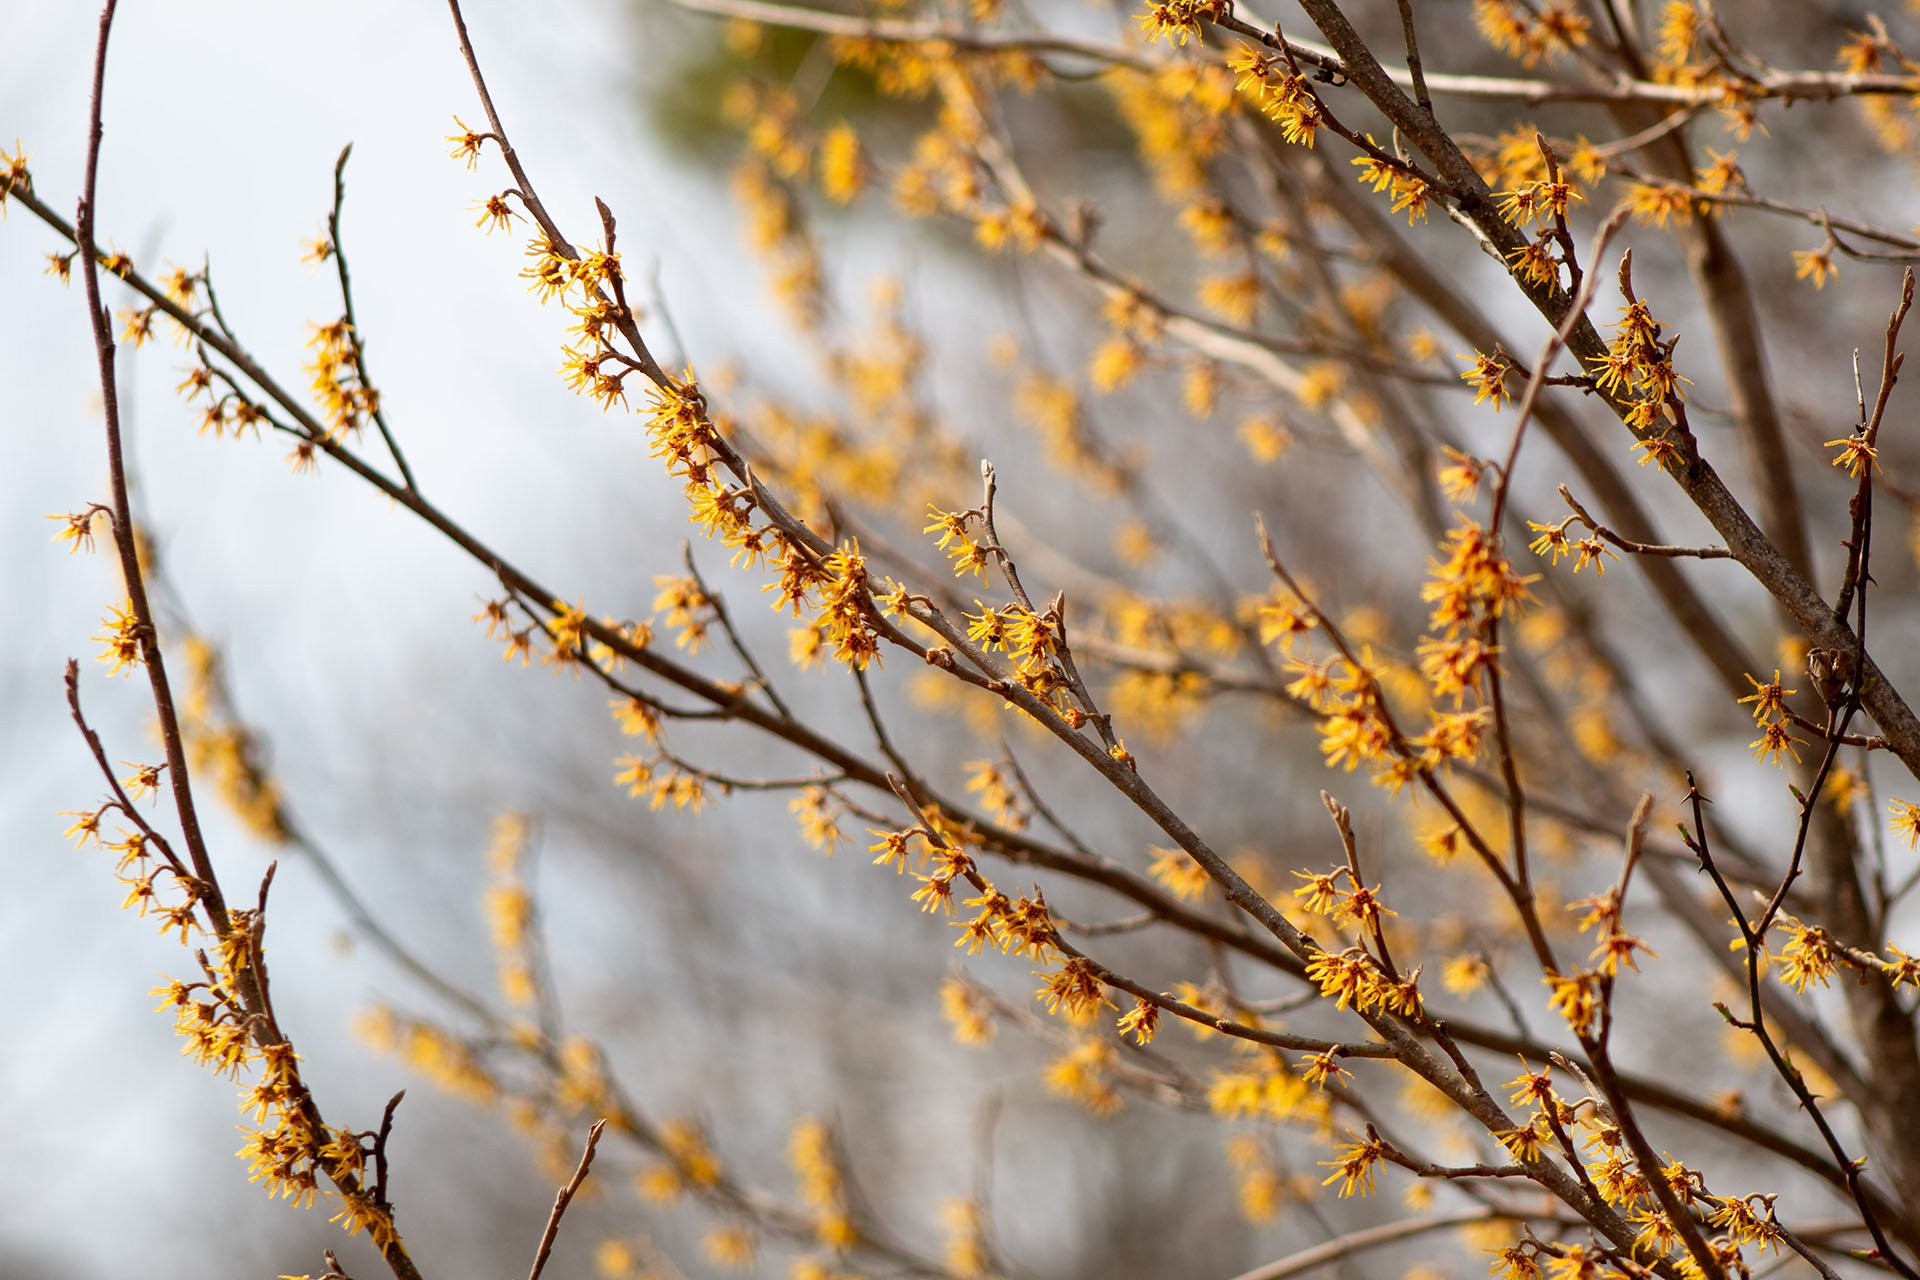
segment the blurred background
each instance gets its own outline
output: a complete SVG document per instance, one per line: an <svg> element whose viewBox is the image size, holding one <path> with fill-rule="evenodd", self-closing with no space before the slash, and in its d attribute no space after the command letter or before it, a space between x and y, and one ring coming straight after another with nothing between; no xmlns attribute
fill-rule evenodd
<svg viewBox="0 0 1920 1280"><path fill-rule="evenodd" d="M786 1189L788 1130L808 1114L838 1126L860 1195L936 1253L942 1202L985 1190L1004 1254L1031 1275L1230 1275L1369 1212L1327 1200L1263 1226L1247 1223L1220 1172L1228 1127L1134 1097L1104 1120L1039 1086L1050 1045L1009 1027L988 1051L955 1046L938 1006L950 948L854 844L829 861L799 842L783 796L734 798L699 815L651 812L610 784L621 741L598 686L506 664L470 619L496 584L412 519L339 472L290 476L279 444L205 439L173 391L187 357L163 341L121 354L139 504L180 610L223 655L225 677L303 828L416 954L460 987L489 994L495 971L482 904L490 828L503 811L531 816L530 868L567 1030L600 1042L643 1109L697 1118L742 1177ZM352 142L344 231L370 367L425 492L471 530L594 611L644 617L656 574L680 573L684 505L623 414L600 415L555 376L564 319L524 292L518 237L481 235L470 207L506 183L491 152L473 174L447 154L455 117L482 119L443 8L343 0L323 12L233 3L124 6L114 35L100 204L102 232L149 270L210 260L226 316L267 366L297 380L309 323L339 314L332 272L301 264L302 242L322 233L336 155ZM362 1280L379 1267L320 1217L269 1203L246 1181L232 1088L184 1060L149 992L187 958L126 913L104 855L68 848L60 832L102 790L62 703L61 664L81 658L85 703L116 761L156 756L141 683L106 679L89 659L116 574L107 556L68 556L45 517L106 496L98 395L82 297L42 273L54 236L15 208L0 239L0 842L8 867L0 923L0 1277L317 1272L330 1245ZM598 1L525 7L475 0L467 15L497 103L548 205L585 241L596 195L619 213L624 256L689 359L763 393L826 403L818 368L770 295L727 184L738 136L722 125L721 27L660 6ZM301 855L267 848L222 810L211 834L232 893L280 857L268 935L277 1003L329 1118L371 1128L392 1092L408 1087L391 1150L401 1227L428 1275L518 1274L545 1223L554 1181L496 1113L451 1100L356 1038L354 1021L374 1004L439 1018L445 1005L366 943ZM1085 361L1088 304L1029 264L983 265L963 229L904 222L878 202L822 216L837 324L872 324L871 282L889 276L934 350L927 386L949 427L1000 465L1002 511L1045 575L1055 555L1102 572L1133 572L1120 518L1055 501L1037 440L1013 422L997 337L1063 373ZM1207 564L1245 593L1265 587L1247 513L1259 508L1342 609L1407 592L1422 566L1367 555L1417 528L1325 427L1303 416L1284 460L1252 467L1240 438L1177 423L1171 378L1092 411L1150 479L1145 502L1191 550L1140 570L1140 581L1173 590ZM1271 719L1248 713L1230 734L1178 754L1136 744L1163 790L1206 817L1210 838L1285 869L1327 855L1311 735L1263 754L1245 746ZM1788 252L1818 233L1754 229L1756 283L1787 337L1779 382L1809 475L1852 416L1848 347L1874 347L1894 277L1843 264L1858 291L1794 285ZM13 13L0 54L0 140L21 139L42 197L66 211L80 182L94 11L45 4ZM1087 92L1021 106L1031 168L1102 202L1113 255L1173 276L1189 265L1138 191L1130 142ZM1744 770L1744 725L1687 660L1636 669L1668 724L1691 731L1740 831L1763 839L1789 810L1777 777ZM1844 188L1862 217L1913 221L1912 166L1850 143L1786 140L1747 161L1756 187ZM548 1275L589 1275L596 1245L617 1238L703 1276L704 1209L645 1206L623 1192L580 1205ZM1065 770L1048 787L1088 835L1142 863L1150 833ZM988 754L962 719L907 712L894 726L930 770ZM699 546L702 567L777 663L786 638L750 579ZM1733 628L1763 657L1779 638L1765 602L1741 582L1699 574ZM853 736L863 727L840 672L779 672L784 691ZM1791 66L1839 41L1846 13L1758 24ZM1624 568L1606 582L1623 641L1649 608L1642 583ZM1492 452L1509 426L1440 393L1469 445ZM1819 557L1834 569L1842 519L1838 472L1820 498ZM729 772L777 771L791 759L727 736ZM1734 453L1706 376L1698 420L1709 452ZM1017 1001L1032 987L1026 964L968 966ZM1702 525L1646 483L1676 542L1705 541ZM1721 1042L1704 1024L1643 1048L1643 1059ZM609 1149L595 1175L618 1187L643 1163ZM1491 300L1530 360L1539 329ZM1074 4L1060 22L1106 32L1114 15ZM1886 596L1912 586L1912 563L1886 557ZM1370 1257L1348 1274L1383 1275L1416 1251ZM831 106L856 115L873 104L839 80ZM1323 1152L1282 1150L1279 1167L1311 1172ZM1439 45L1492 65L1469 31ZM1644 280L1678 260L1645 247ZM1235 414L1259 413L1262 393L1242 389ZM1363 840L1389 826L1363 811Z"/></svg>

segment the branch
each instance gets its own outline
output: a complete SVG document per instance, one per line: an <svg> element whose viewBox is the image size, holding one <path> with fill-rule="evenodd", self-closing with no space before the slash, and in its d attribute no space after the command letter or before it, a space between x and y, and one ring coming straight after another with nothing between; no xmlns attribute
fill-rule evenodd
<svg viewBox="0 0 1920 1280"><path fill-rule="evenodd" d="M1506 1215L1494 1209L1471 1209L1392 1222L1346 1234L1321 1244L1241 1273L1233 1280L1285 1280L1340 1260L1353 1254L1414 1237L1481 1223L1506 1220Z"/></svg>
<svg viewBox="0 0 1920 1280"><path fill-rule="evenodd" d="M1709 546L1695 547L1649 544L1625 538L1594 519L1582 504L1575 499L1566 485L1559 485L1558 493L1582 522L1596 535L1612 545L1632 554L1669 558L1727 559L1732 557L1732 552L1724 546Z"/></svg>
<svg viewBox="0 0 1920 1280"><path fill-rule="evenodd" d="M353 146L349 142L340 153L334 169L334 201L328 223L330 245L332 249L348 332L347 336L353 355L356 376L363 390L372 396L371 415L378 431L392 456L408 490L417 490L417 485L409 466L386 420L382 402L367 372L362 335L353 303L350 274L340 230L345 194L344 172Z"/></svg>
<svg viewBox="0 0 1920 1280"><path fill-rule="evenodd" d="M549 1258L564 1213L588 1176L600 1137L608 1122L600 1118L591 1125L580 1161L569 1181L559 1189L537 1249L528 1280L538 1280Z"/></svg>

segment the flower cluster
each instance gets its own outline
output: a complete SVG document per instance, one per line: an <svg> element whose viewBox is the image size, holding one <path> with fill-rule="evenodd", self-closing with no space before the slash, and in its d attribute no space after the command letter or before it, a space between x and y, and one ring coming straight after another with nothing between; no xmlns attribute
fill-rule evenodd
<svg viewBox="0 0 1920 1280"><path fill-rule="evenodd" d="M1572 0L1550 0L1538 5L1517 3L1513 0L1474 0L1473 15L1476 26L1491 45L1528 67L1585 46L1590 38L1590 23Z"/></svg>
<svg viewBox="0 0 1920 1280"><path fill-rule="evenodd" d="M850 1214L844 1176L840 1167L831 1130L819 1120L807 1119L794 1126L789 1145L789 1158L798 1182L802 1200L815 1216L814 1231L821 1245L837 1254L843 1253L857 1244L859 1234Z"/></svg>
<svg viewBox="0 0 1920 1280"><path fill-rule="evenodd" d="M292 835L280 784L270 770L266 751L254 730L234 717L226 692L219 652L201 636L188 636L181 647L187 677L186 692L179 705L181 731L189 766L197 778L211 781L213 792L253 837L271 845L286 844Z"/></svg>
<svg viewBox="0 0 1920 1280"><path fill-rule="evenodd" d="M1633 299L1623 311L1605 355L1591 358L1591 372L1598 390L1626 406L1623 420L1639 439L1633 448L1642 454L1640 463L1656 462L1670 471L1686 461L1679 445L1666 428L1689 380L1678 374L1671 358L1678 337L1662 338L1662 327L1643 300Z"/></svg>
<svg viewBox="0 0 1920 1280"><path fill-rule="evenodd" d="M1338 654L1319 661L1295 657L1288 664L1294 676L1286 691L1320 713L1321 749L1328 767L1342 767L1349 772L1361 764L1384 764L1395 741L1372 652L1368 647L1354 660Z"/></svg>
<svg viewBox="0 0 1920 1280"><path fill-rule="evenodd" d="M1172 43L1184 46L1189 37L1203 38L1203 22L1217 22L1231 12L1229 0L1160 0L1137 18L1149 44L1163 37Z"/></svg>
<svg viewBox="0 0 1920 1280"><path fill-rule="evenodd" d="M638 1180L638 1190L648 1199L662 1203L674 1201L692 1191L711 1190L720 1184L724 1166L699 1123L687 1118L672 1118L660 1124L657 1131L659 1161L643 1171Z"/></svg>
<svg viewBox="0 0 1920 1280"><path fill-rule="evenodd" d="M1327 949L1316 950L1306 966L1306 977L1318 985L1323 997L1335 999L1337 1009L1353 1008L1363 1014L1379 1009L1406 1017L1418 1017L1423 1002L1417 986L1417 972L1395 981L1381 970L1378 963L1359 946L1350 946L1337 953Z"/></svg>
<svg viewBox="0 0 1920 1280"><path fill-rule="evenodd" d="M979 989L957 978L949 978L940 985L940 998L942 1013L950 1026L956 1042L965 1045L980 1045L992 1040L996 1030L992 1006Z"/></svg>
<svg viewBox="0 0 1920 1280"><path fill-rule="evenodd" d="M110 675L119 675L141 666L145 663L143 632L130 603L124 606L118 605L109 606L109 614L103 621L103 630L93 638L103 646L97 660L108 666Z"/></svg>
<svg viewBox="0 0 1920 1280"><path fill-rule="evenodd" d="M1792 718L1784 700L1798 690L1782 688L1780 673L1776 668L1772 680L1764 684L1749 674L1745 676L1756 692L1737 700L1742 704L1752 704L1752 716L1762 735L1748 745L1755 757L1778 765L1784 753L1798 762L1800 742L1789 733L1788 728Z"/></svg>
<svg viewBox="0 0 1920 1280"><path fill-rule="evenodd" d="M1028 824L1027 804L1016 791L1012 781L1000 766L990 761L970 761L966 766L968 777L965 790L977 797L981 808L996 824L1009 831L1023 830Z"/></svg>
<svg viewBox="0 0 1920 1280"><path fill-rule="evenodd" d="M1239 76L1236 89L1262 113L1279 125L1286 141L1309 148L1313 147L1322 116L1320 105L1305 76L1289 68L1281 56L1244 45L1228 58L1228 68Z"/></svg>
<svg viewBox="0 0 1920 1280"><path fill-rule="evenodd" d="M1513 614L1533 597L1528 589L1535 576L1516 573L1502 551L1499 536L1474 521L1463 521L1450 531L1440 548L1446 558L1429 561L1429 577L1420 598L1431 605L1428 630L1450 638L1481 630L1488 621Z"/></svg>
<svg viewBox="0 0 1920 1280"><path fill-rule="evenodd" d="M375 1051L395 1055L447 1095L477 1104L490 1104L501 1096L502 1084L468 1045L457 1037L432 1024L418 1019L405 1017L383 1007L374 1007L359 1017L354 1028L360 1039Z"/></svg>
<svg viewBox="0 0 1920 1280"><path fill-rule="evenodd" d="M1569 975L1553 972L1544 975L1542 979L1549 991L1549 1007L1561 1016L1575 1035L1583 1038L1591 1034L1603 1007L1603 977L1598 971L1588 970Z"/></svg>
<svg viewBox="0 0 1920 1280"><path fill-rule="evenodd" d="M1328 873L1292 872L1307 884L1295 890L1295 896L1302 899L1304 908L1308 911L1330 917L1336 925L1354 925L1368 931L1377 930L1383 917L1398 914L1384 907L1380 899L1378 886L1370 888L1353 880L1352 874L1345 866ZM1351 888L1342 884L1349 881Z"/></svg>
<svg viewBox="0 0 1920 1280"><path fill-rule="evenodd" d="M491 880L483 895L483 904L496 957L497 978L501 995L512 1006L523 1009L535 1002L535 982L531 930L534 911L532 898L523 877L523 863L532 828L525 815L509 813L496 817L487 862Z"/></svg>
<svg viewBox="0 0 1920 1280"><path fill-rule="evenodd" d="M351 323L343 317L325 324L311 324L308 345L310 353L306 368L311 377L311 389L322 409L330 439L338 439L361 428L379 410L379 393L365 378Z"/></svg>
<svg viewBox="0 0 1920 1280"><path fill-rule="evenodd" d="M1563 179L1559 180L1532 180L1501 194L1499 204L1501 214L1515 228L1524 230L1531 226L1544 230L1551 230L1563 223L1572 203L1585 199L1573 184Z"/></svg>
<svg viewBox="0 0 1920 1280"><path fill-rule="evenodd" d="M1882 946L1883 955L1849 946L1820 926L1807 924L1784 912L1775 924L1788 938L1774 961L1782 981L1802 993L1810 985L1827 986L1831 977L1842 968L1860 974L1877 972L1891 984L1920 987L1920 959L1891 944Z"/></svg>
<svg viewBox="0 0 1920 1280"><path fill-rule="evenodd" d="M1490 356L1476 352L1468 370L1460 375L1461 379L1471 385L1475 392L1474 405L1490 400L1496 413L1513 398L1507 379L1512 370L1512 361L1503 353L1496 353Z"/></svg>
<svg viewBox="0 0 1920 1280"><path fill-rule="evenodd" d="M1576 928L1583 933L1591 929L1596 930L1596 942L1589 959L1604 978L1612 979L1618 975L1622 963L1638 972L1635 952L1643 952L1650 956L1656 955L1645 942L1626 933L1622 927L1622 904L1617 890L1605 894L1569 903L1568 909L1583 912Z"/></svg>
<svg viewBox="0 0 1920 1280"><path fill-rule="evenodd" d="M938 534L937 546L952 560L955 577L977 576L984 586L987 582L987 570L991 560L991 549L969 534L969 523L984 522L984 515L978 510L952 512L929 506L930 522L922 529L925 534Z"/></svg>
<svg viewBox="0 0 1920 1280"><path fill-rule="evenodd" d="M1098 1034L1082 1034L1071 1048L1051 1062L1043 1075L1049 1090L1077 1102L1093 1114L1102 1117L1110 1116L1122 1108L1123 1100L1111 1083L1112 1070L1119 1056L1111 1042Z"/></svg>
<svg viewBox="0 0 1920 1280"><path fill-rule="evenodd" d="M333 1180L343 1204L335 1219L353 1233L365 1228L383 1246L396 1238L388 1208L375 1203L358 1185L373 1135L326 1126L308 1094L293 1049L249 1003L248 992L258 991L260 914L255 910L230 910L216 931L209 916L202 883L186 871L163 840L144 823L109 840L100 831L105 816L117 810L138 821L117 799L92 812L77 814L67 833L81 844L98 843L117 854L116 875L128 891L122 905L142 917L157 913L164 935L175 934L184 946L195 934L214 933L212 948L199 952L204 978L196 981L171 980L151 992L161 1000L157 1010L172 1013L184 1056L237 1084L249 1077L239 1103L249 1122L246 1141L237 1154L248 1162L251 1181L264 1183L268 1193L308 1207L320 1196L322 1178ZM137 766L125 784L135 797L158 786L159 766Z"/></svg>
<svg viewBox="0 0 1920 1280"><path fill-rule="evenodd" d="M1207 1093L1208 1106L1214 1114L1230 1119L1256 1117L1275 1121L1322 1119L1328 1112L1324 1095L1317 1094L1311 1085L1273 1050L1261 1048L1251 1053L1249 1063L1242 1069L1214 1071Z"/></svg>
<svg viewBox="0 0 1920 1280"><path fill-rule="evenodd" d="M1013 679L1020 687L1061 716L1072 727L1078 728L1085 720L1085 714L1071 701L1065 672L1060 661L1064 636L1055 613L1036 614L1024 604L1012 603L995 608L975 600L979 613L965 615L968 638L987 652L1001 651L1013 659Z"/></svg>
<svg viewBox="0 0 1920 1280"><path fill-rule="evenodd" d="M1606 558L1618 559L1618 555L1589 524L1587 536L1572 539L1568 535L1568 528L1576 522L1585 523L1575 514L1551 525L1528 520L1528 529L1538 535L1528 546L1537 555L1548 557L1550 565L1557 565L1562 556L1571 555L1575 556L1574 573L1591 564L1595 567L1597 575L1604 576Z"/></svg>
<svg viewBox="0 0 1920 1280"><path fill-rule="evenodd" d="M273 421L266 410L237 386L229 377L217 373L204 362L189 367L176 390L190 404L205 398L198 430L203 434L211 432L216 439L223 438L230 428L237 440L250 433L258 439L261 424ZM296 469L304 469L311 463L316 447L312 441L302 438L294 454ZM335 404L341 403L340 395L324 398ZM225 390L216 389L216 379L224 386Z"/></svg>
<svg viewBox="0 0 1920 1280"><path fill-rule="evenodd" d="M1392 200L1390 211L1394 213L1406 212L1410 224L1426 220L1433 193L1429 183L1405 164L1392 159L1375 147L1373 154L1356 157L1350 162L1361 170L1359 181L1376 193L1387 192ZM1371 147L1373 143L1370 134L1367 139Z"/></svg>
<svg viewBox="0 0 1920 1280"><path fill-rule="evenodd" d="M1340 1198L1348 1198L1356 1194L1365 1197L1373 1192L1375 1169L1384 1156L1385 1146L1379 1139L1371 1138L1345 1145L1336 1160L1319 1162L1321 1166L1330 1168L1334 1171L1323 1181L1322 1186L1340 1182Z"/></svg>

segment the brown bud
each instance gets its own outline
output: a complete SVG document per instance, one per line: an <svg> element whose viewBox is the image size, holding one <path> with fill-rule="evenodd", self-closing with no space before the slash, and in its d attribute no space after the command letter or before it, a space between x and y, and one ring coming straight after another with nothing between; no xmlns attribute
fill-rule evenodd
<svg viewBox="0 0 1920 1280"><path fill-rule="evenodd" d="M1843 704L1853 677L1853 655L1845 649L1814 647L1807 652L1807 675L1817 694L1829 709Z"/></svg>

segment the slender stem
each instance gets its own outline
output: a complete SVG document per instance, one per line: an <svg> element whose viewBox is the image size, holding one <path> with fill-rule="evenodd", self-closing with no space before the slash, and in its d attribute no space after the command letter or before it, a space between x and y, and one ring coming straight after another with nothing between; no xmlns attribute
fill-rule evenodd
<svg viewBox="0 0 1920 1280"><path fill-rule="evenodd" d="M356 375L362 389L374 397L371 412L376 427L391 454L408 490L418 490L415 478L387 422L383 405L367 371L363 340L353 301L349 268L340 229L345 195L344 173L352 148L350 142L340 152L334 171L334 202L329 218L329 239L335 264Z"/></svg>
<svg viewBox="0 0 1920 1280"><path fill-rule="evenodd" d="M1233 1280L1286 1280L1360 1252L1415 1237L1502 1218L1502 1214L1490 1209L1470 1209L1389 1223L1352 1232L1242 1273Z"/></svg>
<svg viewBox="0 0 1920 1280"><path fill-rule="evenodd" d="M103 103L108 43L118 0L107 0L103 8L94 64L83 188L74 223L101 384L115 545L151 691L168 768L168 779L189 860L201 885L201 899L215 928L223 935L229 928L227 909L213 870L193 798L182 734L141 567L125 466L115 360L116 349L109 314L102 299L98 251L95 238L97 178L104 132Z"/></svg>
<svg viewBox="0 0 1920 1280"><path fill-rule="evenodd" d="M1398 0L1398 7L1406 53L1408 74L1417 104L1431 116L1434 112L1419 53L1412 0Z"/></svg>
<svg viewBox="0 0 1920 1280"><path fill-rule="evenodd" d="M580 1160L569 1181L558 1190L548 1219L539 1242L528 1280L539 1280L550 1255L564 1214L589 1174L600 1138L608 1123L607 1119L598 1119L591 1125Z"/></svg>

